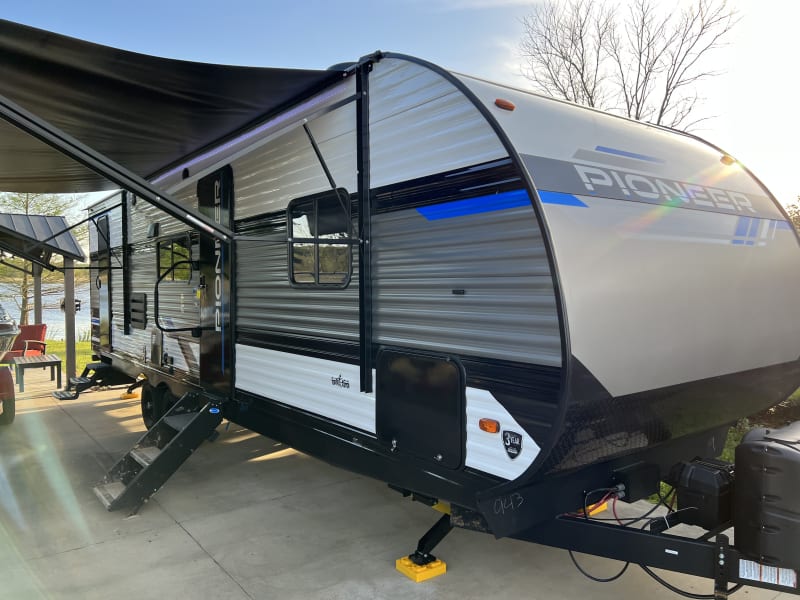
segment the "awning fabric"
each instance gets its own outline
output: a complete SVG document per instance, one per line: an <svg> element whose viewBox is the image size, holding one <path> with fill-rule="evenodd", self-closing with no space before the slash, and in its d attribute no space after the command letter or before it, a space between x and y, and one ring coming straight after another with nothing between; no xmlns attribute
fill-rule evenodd
<svg viewBox="0 0 800 600"><path fill-rule="evenodd" d="M142 177L150 177L180 160L317 90L342 77L340 71L244 67L198 63L154 57L102 46L0 19L0 94ZM46 193L88 192L114 188L108 181L0 118L0 191Z"/></svg>
<svg viewBox="0 0 800 600"><path fill-rule="evenodd" d="M0 213L0 251L35 262L44 266L54 268L50 261L51 255L56 254L79 261L85 260L83 252L72 232L67 230L69 226L65 218L61 216L49 216Z"/></svg>

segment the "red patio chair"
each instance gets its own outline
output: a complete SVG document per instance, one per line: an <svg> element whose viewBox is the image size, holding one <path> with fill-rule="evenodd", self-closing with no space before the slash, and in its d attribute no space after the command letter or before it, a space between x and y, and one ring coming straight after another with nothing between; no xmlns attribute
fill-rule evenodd
<svg viewBox="0 0 800 600"><path fill-rule="evenodd" d="M0 357L0 364L7 363L11 363L11 358L23 356L42 355L46 354L46 344L45 340L46 328L46 324L36 324L32 325L19 325L20 332L13 344L11 348Z"/></svg>

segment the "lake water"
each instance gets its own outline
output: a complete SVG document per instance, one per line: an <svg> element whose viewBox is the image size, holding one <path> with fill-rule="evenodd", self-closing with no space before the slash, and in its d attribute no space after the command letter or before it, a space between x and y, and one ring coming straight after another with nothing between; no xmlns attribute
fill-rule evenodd
<svg viewBox="0 0 800 600"><path fill-rule="evenodd" d="M48 293L43 294L43 321L47 326L46 339L63 340L65 327L64 318L64 313L60 308L60 302L63 297L63 285L43 284L43 291ZM83 286L76 286L75 297L81 301L81 309L75 313L75 322L76 340L88 339L90 335L91 318L90 309L90 293L88 284ZM0 283L0 302L17 322L20 316L15 299L19 297L18 288L8 284ZM29 313L29 321L32 322L33 312Z"/></svg>

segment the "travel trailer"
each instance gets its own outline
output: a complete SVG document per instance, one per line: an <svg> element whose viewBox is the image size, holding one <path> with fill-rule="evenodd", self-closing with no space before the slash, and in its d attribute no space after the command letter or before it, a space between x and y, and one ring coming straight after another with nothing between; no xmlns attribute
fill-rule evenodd
<svg viewBox="0 0 800 600"><path fill-rule="evenodd" d="M126 169L125 155L82 145L34 110L3 97L2 117L122 188L90 207L92 338L97 359L71 385L70 396L99 383L126 383L141 388L142 416L149 431L95 489L108 509L138 507L224 418L339 466L384 481L401 493L446 510L404 567L411 576L434 571L432 549L454 525L711 578L721 598L731 582L797 593L800 500L789 483L800 475L800 428L754 432L739 446L735 468L717 460L731 423L786 399L800 384L800 328L793 301L800 293L800 244L783 208L755 176L725 152L695 136L619 117L449 71L410 56L378 52L319 73L310 85L264 110L262 116L149 171ZM631 502L658 493L663 479L677 488L677 511L644 530L589 518L594 506L614 496ZM701 541L663 533L681 521L712 532ZM90 63L100 47L56 36L58 42L94 52L79 59ZM722 532L735 524L735 546Z"/></svg>

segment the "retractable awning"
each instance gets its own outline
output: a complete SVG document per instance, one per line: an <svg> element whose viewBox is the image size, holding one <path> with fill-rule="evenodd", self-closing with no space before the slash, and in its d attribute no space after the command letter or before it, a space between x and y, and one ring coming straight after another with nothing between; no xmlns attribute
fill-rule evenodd
<svg viewBox="0 0 800 600"><path fill-rule="evenodd" d="M51 259L52 255L58 255L78 261L85 260L83 251L72 233L65 218L61 216L49 216L18 214L0 214L0 251L15 256L31 261L46 268L53 269L59 268L52 264Z"/></svg>
<svg viewBox="0 0 800 600"><path fill-rule="evenodd" d="M233 134L342 77L340 71L244 67L198 63L154 57L107 47L0 19L0 95L142 178L150 177L210 145ZM0 191L50 193L84 192L111 189L118 185L4 120L0 120Z"/></svg>

